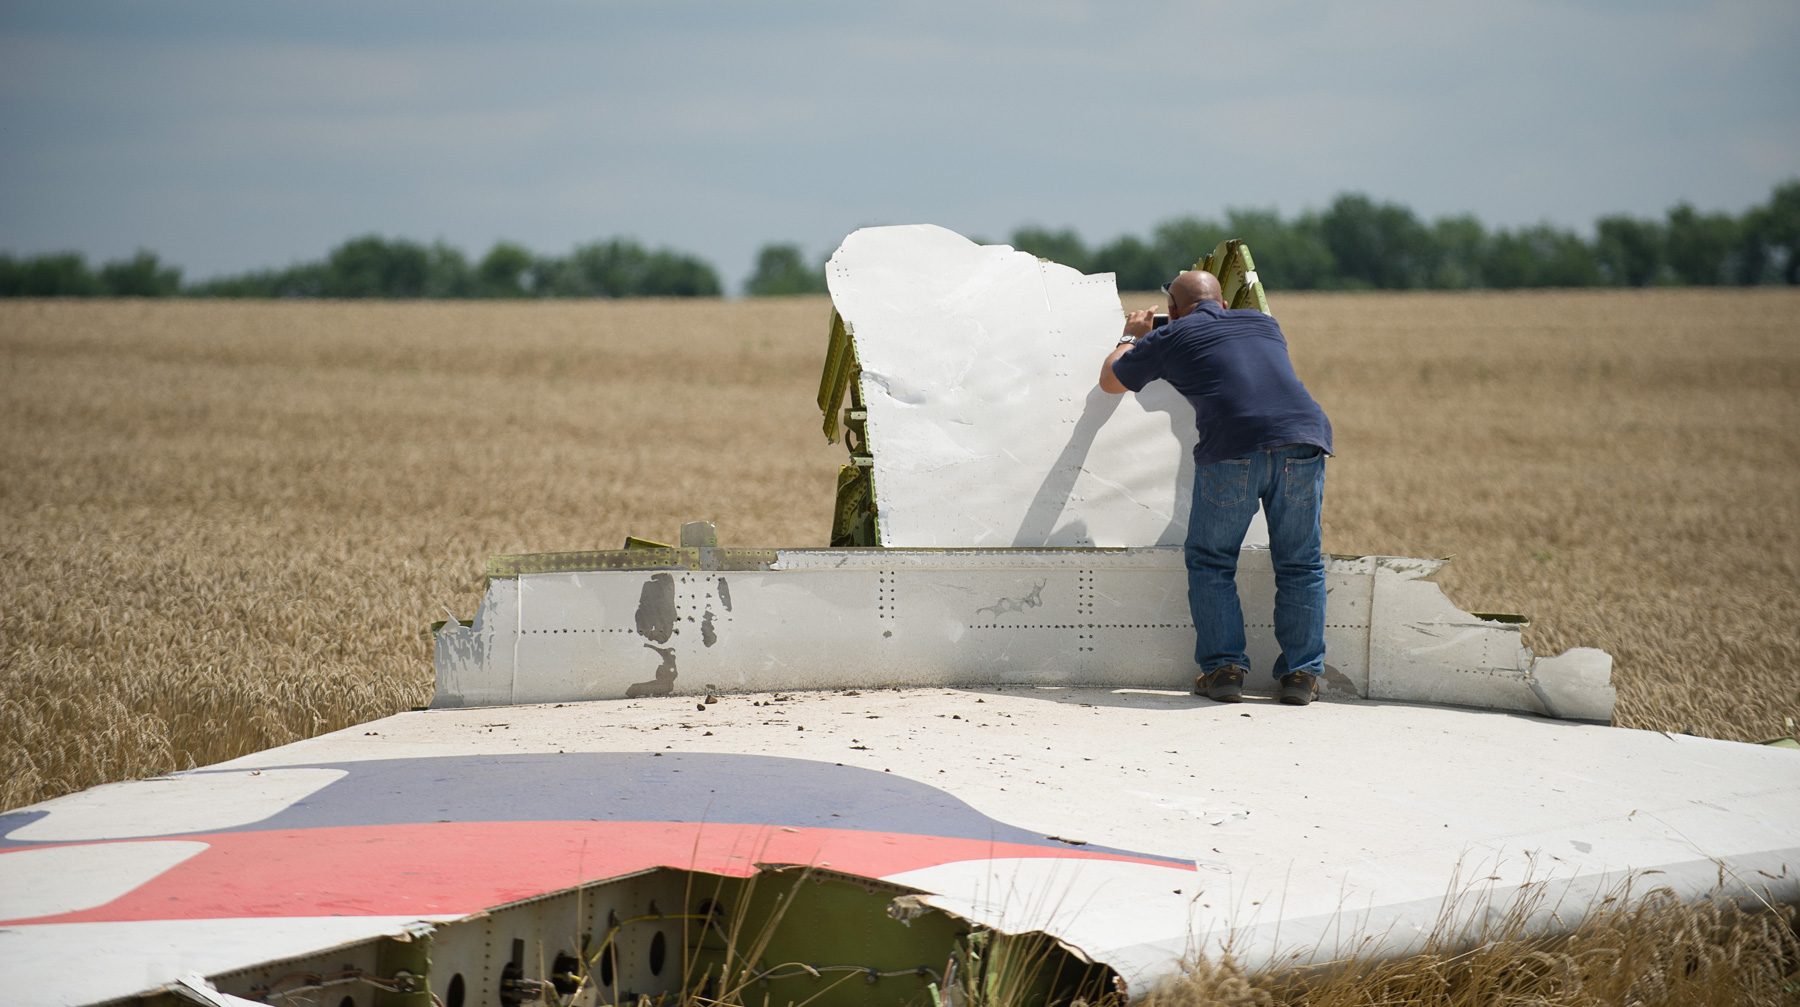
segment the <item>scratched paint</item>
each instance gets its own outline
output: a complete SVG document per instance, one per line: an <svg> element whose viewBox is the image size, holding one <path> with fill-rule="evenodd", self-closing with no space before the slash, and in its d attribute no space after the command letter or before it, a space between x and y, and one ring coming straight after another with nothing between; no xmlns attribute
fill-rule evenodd
<svg viewBox="0 0 1800 1007"><path fill-rule="evenodd" d="M1356 696L1357 692L1354 682L1334 665L1327 663L1324 668L1322 677L1326 688L1345 696Z"/></svg>
<svg viewBox="0 0 1800 1007"><path fill-rule="evenodd" d="M635 617L636 629L639 634L658 644L667 643L674 632L676 619L675 586L672 575L665 573L657 573L644 583Z"/></svg>
<svg viewBox="0 0 1800 1007"><path fill-rule="evenodd" d="M1004 614L1024 612L1029 609L1038 608L1043 604L1042 593L1047 583L1045 579L1035 581L1032 591L1020 598L999 598L993 606L986 606L976 609L977 612L990 612L997 618Z"/></svg>
<svg viewBox="0 0 1800 1007"><path fill-rule="evenodd" d="M661 663L650 680L631 684L626 691L626 698L669 695L673 692L677 676L675 647L660 647L647 643L643 646L661 656Z"/></svg>

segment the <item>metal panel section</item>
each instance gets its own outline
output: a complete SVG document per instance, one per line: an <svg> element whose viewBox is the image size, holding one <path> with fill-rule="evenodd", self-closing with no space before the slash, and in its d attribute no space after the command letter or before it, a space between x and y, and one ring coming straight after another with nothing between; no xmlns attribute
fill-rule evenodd
<svg viewBox="0 0 1800 1007"><path fill-rule="evenodd" d="M435 633L434 664L437 691L432 705L487 706L513 703L513 684L520 619L518 579L491 579L471 626L449 621Z"/></svg>
<svg viewBox="0 0 1800 1007"><path fill-rule="evenodd" d="M1372 582L1372 619L1369 637L1369 693L1370 697L1551 714L1530 686L1531 652L1521 644L1518 626L1481 619L1456 608L1436 585L1422 579L1443 566L1440 562L1384 557L1377 561Z"/></svg>
<svg viewBox="0 0 1800 1007"><path fill-rule="evenodd" d="M1543 895L1535 928L1566 928L1634 872L1686 899L1710 894L1793 901L1800 816L1800 756L1760 746L1394 703L1320 703L1302 710L1257 700L1229 707L1174 691L1013 688L1002 690L868 690L726 697L698 712L689 698L401 714L173 778L230 800L246 771L344 774L268 819L138 840L0 839L0 861L22 858L10 877L30 877L33 859L73 848L132 867L140 883L102 905L56 900L51 917L0 918L0 1006L126 997L197 971L228 992L251 995L296 971L398 977L407 936L430 935L430 989L447 1003L459 973L467 1004L493 1004L516 961L514 992L566 973L556 962L617 933L616 1002L676 989L668 969L720 944L677 928L709 897L741 921L761 912L715 879L749 879L756 865L817 863L835 874L788 915L798 928L770 946L762 971L789 961L882 971L770 980L771 1003L797 1002L845 974L851 1002L825 996L818 1007L862 1007L860 991L888 1003L914 999L921 946L899 953L931 921L911 915L911 928L873 910L900 886L924 893L900 898L1013 933L1040 926L1144 990L1188 955L1230 948L1249 969L1406 953L1438 922L1447 898L1461 920ZM79 803L64 798L5 814L0 838ZM124 809L154 802L161 780L120 783ZM350 983L321 1001L371 1007L369 983ZM663 973L651 968L656 930L666 926ZM90 836L137 831L131 814ZM170 842L206 847L189 857L164 857Z"/></svg>
<svg viewBox="0 0 1800 1007"><path fill-rule="evenodd" d="M1228 307L1235 309L1254 309L1270 315L1263 286L1258 275L1248 246L1241 239L1227 239L1202 258L1196 267L1214 273L1221 283L1221 292Z"/></svg>
<svg viewBox="0 0 1800 1007"><path fill-rule="evenodd" d="M109 783L45 802L46 815L5 834L4 840L34 842L66 842L127 839L215 829L247 824L272 816L344 776L342 770L310 769L207 774L206 778L175 776L142 781L132 786Z"/></svg>
<svg viewBox="0 0 1800 1007"><path fill-rule="evenodd" d="M514 678L511 703L548 701L597 688L597 672L590 659L614 649L604 638L610 635L629 639L633 645L643 644L632 618L640 596L636 583L643 575L610 576L592 573L522 575L512 581L522 602L519 606L515 650L518 667L531 673ZM649 574L651 584L659 584L671 578L672 574Z"/></svg>
<svg viewBox="0 0 1800 1007"><path fill-rule="evenodd" d="M204 975L192 971L167 987L188 997L166 998L153 988L116 1003L152 1007L186 1004L338 1003L360 1007L430 1007L431 1003L494 1007L551 1002L587 1007L694 1001L816 1003L823 1007L877 1007L929 1001L956 965L967 968L970 924L920 901L921 889L817 868L762 864L763 869L745 877L660 868L529 898L459 919L410 925L401 931ZM1021 940L1032 967L995 977L987 992L1003 991L1008 1003L1063 1003L1112 991L1113 972L1034 938L987 932L976 943L985 948Z"/></svg>
<svg viewBox="0 0 1800 1007"><path fill-rule="evenodd" d="M212 976L251 970L264 963L280 963L304 954L326 959L333 972L345 965L373 967L373 934L402 933L409 920L366 916L322 916L216 920L169 919L146 921L11 926L0 932L0 1007L34 1007L112 1002L141 993L155 998L157 988L193 971ZM187 1005L191 1002L171 997L158 1003ZM369 947L367 958L347 944ZM360 1003L369 1003L366 988Z"/></svg>
<svg viewBox="0 0 1800 1007"><path fill-rule="evenodd" d="M710 569L763 569L776 560L778 551L774 549L658 546L608 550L492 556L487 560L487 577L514 577L526 574L599 570Z"/></svg>
<svg viewBox="0 0 1800 1007"><path fill-rule="evenodd" d="M821 385L817 401L823 415L823 430L829 443L836 443L839 431L838 423L847 388L857 371L855 350L850 328L835 308L830 319L827 355L821 378Z"/></svg>
<svg viewBox="0 0 1800 1007"><path fill-rule="evenodd" d="M1098 365L1119 334L1122 318L1112 274L1091 276L1004 246L980 246L940 226L910 225L861 229L847 237L828 263L828 279L835 307L853 331L869 440L874 452L880 543L887 547L1134 546L1181 543L1185 534L1196 435L1192 406L1163 381L1137 395L1109 396L1097 387Z"/></svg>
<svg viewBox="0 0 1800 1007"><path fill-rule="evenodd" d="M1612 656L1601 649L1580 647L1552 657L1537 658L1530 667L1529 686L1552 717L1610 723L1616 693L1610 682Z"/></svg>
<svg viewBox="0 0 1800 1007"><path fill-rule="evenodd" d="M759 570L707 568L702 548L688 567L525 574L493 581L473 627L449 623L438 632L438 707L751 691L938 685L1022 684L1187 689L1196 671L1182 550L1155 549L781 550ZM1599 720L1611 717L1610 659L1581 655L1536 663L1521 641L1519 624L1486 620L1458 610L1428 579L1441 561L1333 557L1327 560L1326 699L1372 698L1439 703ZM1250 693L1268 694L1278 647L1271 628L1275 586L1267 551L1243 550L1238 577L1252 671Z"/></svg>
<svg viewBox="0 0 1800 1007"><path fill-rule="evenodd" d="M12 919L60 915L103 906L208 848L203 842L153 841L149 842L67 845L28 849L0 859L0 918ZM15 829L12 834L25 833L27 829Z"/></svg>

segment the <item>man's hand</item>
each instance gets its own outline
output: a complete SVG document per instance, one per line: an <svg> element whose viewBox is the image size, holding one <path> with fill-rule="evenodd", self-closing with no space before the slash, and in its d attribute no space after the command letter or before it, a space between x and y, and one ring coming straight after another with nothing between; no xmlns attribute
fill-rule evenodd
<svg viewBox="0 0 1800 1007"><path fill-rule="evenodd" d="M1134 347L1130 344L1120 342L1102 363L1099 380L1099 387L1105 392L1111 394L1122 394L1129 390L1115 376L1112 369L1113 363ZM1144 309L1128 313L1123 332L1123 336L1142 337L1152 332L1155 309Z"/></svg>

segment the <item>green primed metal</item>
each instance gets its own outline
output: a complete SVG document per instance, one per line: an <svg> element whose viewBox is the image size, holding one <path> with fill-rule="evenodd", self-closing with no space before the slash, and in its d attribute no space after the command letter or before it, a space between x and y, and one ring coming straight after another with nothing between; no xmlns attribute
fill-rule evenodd
<svg viewBox="0 0 1800 1007"><path fill-rule="evenodd" d="M1785 720L1786 735L1760 742L1764 746L1793 749L1800 749L1800 740L1796 740L1796 726L1794 718L1788 716Z"/></svg>
<svg viewBox="0 0 1800 1007"><path fill-rule="evenodd" d="M945 983L931 991L931 1002L938 1007L960 1004L969 1007L1012 1007L1016 1005L1054 1005L1085 1001L1093 1003L1118 990L1116 976L1109 968L1075 956L1061 943L1040 932L1009 934L976 928L958 940L953 964Z"/></svg>
<svg viewBox="0 0 1800 1007"><path fill-rule="evenodd" d="M778 550L742 548L677 548L664 546L608 550L490 556L487 562L486 577L505 579L529 574L560 573L612 570L767 570L778 560Z"/></svg>
<svg viewBox="0 0 1800 1007"><path fill-rule="evenodd" d="M408 992L397 992L376 986L371 1002L376 1007L435 1007L429 985L432 939L429 933L415 933L405 937L382 938L376 947L378 978Z"/></svg>
<svg viewBox="0 0 1800 1007"><path fill-rule="evenodd" d="M848 465L840 466L834 505L830 544L834 547L879 547L876 498L873 486L873 457L867 429L867 413L861 397L860 374L852 331L834 309L830 328L828 349L818 402L824 414L824 431L829 442L835 443L841 430L851 457Z"/></svg>
<svg viewBox="0 0 1800 1007"><path fill-rule="evenodd" d="M683 524L680 534L680 544L682 548L716 549L719 544L715 525L708 521L692 521Z"/></svg>
<svg viewBox="0 0 1800 1007"><path fill-rule="evenodd" d="M903 923L887 912L894 898L915 894L913 889L817 869L767 869L750 878L693 876L688 913L713 915L713 921L688 929L686 987L704 998L749 1004L796 1004L810 1000L835 1007L883 1007L925 1001L930 984L941 975L958 938L970 928L965 922L932 910Z"/></svg>
<svg viewBox="0 0 1800 1007"><path fill-rule="evenodd" d="M823 413L823 429L829 443L837 443L839 429L839 413L842 407L847 387L851 386L860 370L856 357L851 329L834 308L830 323L827 354L817 401Z"/></svg>
<svg viewBox="0 0 1800 1007"><path fill-rule="evenodd" d="M1222 242L1211 252L1201 258L1195 267L1213 273L1219 280L1226 305L1231 309L1252 308L1270 315L1264 288L1259 277L1252 280L1255 275L1254 261L1246 244L1240 239L1229 239Z"/></svg>
<svg viewBox="0 0 1800 1007"><path fill-rule="evenodd" d="M830 544L834 547L853 547L870 548L879 547L875 518L872 465L861 463L865 460L853 457L852 464L840 466L837 485Z"/></svg>
<svg viewBox="0 0 1800 1007"><path fill-rule="evenodd" d="M703 998L748 1004L827 1004L833 1007L880 1007L927 1002L940 997L948 981L974 997L959 1001L977 1007L1068 1002L1081 995L1091 1001L1111 988L1112 971L1084 961L1042 934L1006 935L982 929L916 901L914 889L813 867L766 867L752 878L715 878L694 874L687 914L712 918L689 930L686 988Z"/></svg>

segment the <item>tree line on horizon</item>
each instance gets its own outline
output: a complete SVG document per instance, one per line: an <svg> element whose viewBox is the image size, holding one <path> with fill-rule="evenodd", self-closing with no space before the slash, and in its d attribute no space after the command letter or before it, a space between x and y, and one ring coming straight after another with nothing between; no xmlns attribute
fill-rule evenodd
<svg viewBox="0 0 1800 1007"><path fill-rule="evenodd" d="M1403 204L1379 203L1360 193L1339 194L1328 207L1285 219L1273 210L1229 209L1222 221L1191 216L1163 222L1145 239L1129 234L1090 250L1073 229L1022 228L1012 235L1012 246L1090 273L1114 272L1119 290L1154 290L1227 238L1242 238L1249 247L1260 276L1269 290L1437 290L1618 286L1800 284L1800 178L1775 187L1768 201L1741 214L1703 213L1684 202L1670 208L1662 221L1617 215L1597 219L1592 238L1549 224L1489 230L1472 215L1443 216L1427 223Z"/></svg>
<svg viewBox="0 0 1800 1007"><path fill-rule="evenodd" d="M1022 226L1011 237L1013 247L1092 273L1113 272L1120 290L1153 290L1228 237L1247 241L1265 284L1272 290L1516 289L1553 287L1800 284L1800 178L1775 187L1768 201L1740 214L1702 213L1683 201L1658 220L1616 215L1597 219L1592 238L1549 224L1490 230L1472 215L1446 216L1427 222L1403 205L1345 192L1323 210L1307 210L1288 220L1272 209L1230 209L1222 220L1190 216L1164 221L1143 238L1128 234L1091 249L1075 230ZM516 243L500 241L477 261L441 241L429 244L371 234L346 240L320 260L191 282L149 250L93 268L75 251L20 258L0 253L0 297L386 298L391 299L621 297L717 297L725 292L716 268L698 256L619 237L578 246L565 256L539 255ZM810 262L792 242L764 245L742 290L750 297L824 293L823 261Z"/></svg>
<svg viewBox="0 0 1800 1007"><path fill-rule="evenodd" d="M154 252L140 251L133 258L112 261L93 271L79 253L63 253L20 259L0 255L0 296L103 296L255 298L369 298L414 299L565 297L718 296L723 292L716 270L701 258L667 249L648 250L632 239L618 238L581 245L565 256L540 256L513 242L497 242L479 261L471 262L461 251L441 241L428 245L406 239L367 235L346 240L320 260L183 284L179 267L164 266Z"/></svg>

